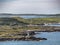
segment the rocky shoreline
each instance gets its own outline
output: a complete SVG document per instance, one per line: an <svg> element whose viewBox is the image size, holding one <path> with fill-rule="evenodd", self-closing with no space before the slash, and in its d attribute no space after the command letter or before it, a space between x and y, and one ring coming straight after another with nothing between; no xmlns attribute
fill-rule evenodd
<svg viewBox="0 0 60 45"><path fill-rule="evenodd" d="M37 41L44 40L48 40L45 38L39 38L33 37L25 38L27 37L23 37L19 38L0 38L0 41L13 41L11 40L16 41Z"/></svg>
<svg viewBox="0 0 60 45"><path fill-rule="evenodd" d="M35 35L37 34L33 31L23 31L25 32L21 32L17 34L11 34L12 35L9 34L8 33L7 37L0 37L0 41L13 41L11 40L16 41L38 41L43 40L47 40L47 38L43 38L39 37L38 38L33 35ZM9 37L8 38L9 35L11 36Z"/></svg>
<svg viewBox="0 0 60 45"><path fill-rule="evenodd" d="M6 32L3 33L3 32L0 34L0 41L12 41L13 39L14 41L40 41L40 40L47 40L47 38L41 38L41 37L38 37L38 38L34 37L34 35L36 35L36 33L35 32L55 32L57 31L60 32L60 27L51 27L51 26L40 26L39 29L31 29L29 31L26 29L26 30L18 30L18 31L17 30L8 30ZM29 36L27 37L27 35L28 35L27 32L29 32ZM31 28L30 26L29 28ZM10 33L9 31L11 31ZM26 31L28 31L26 32ZM4 31L5 31L5 30Z"/></svg>

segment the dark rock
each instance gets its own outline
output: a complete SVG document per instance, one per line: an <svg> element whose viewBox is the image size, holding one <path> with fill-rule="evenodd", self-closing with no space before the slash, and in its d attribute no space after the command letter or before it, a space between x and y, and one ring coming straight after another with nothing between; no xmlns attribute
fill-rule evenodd
<svg viewBox="0 0 60 45"><path fill-rule="evenodd" d="M10 40L18 41L22 40L23 41L37 41L44 40L48 40L46 38L42 38L30 37L23 37L19 38L0 38L0 41L12 41Z"/></svg>

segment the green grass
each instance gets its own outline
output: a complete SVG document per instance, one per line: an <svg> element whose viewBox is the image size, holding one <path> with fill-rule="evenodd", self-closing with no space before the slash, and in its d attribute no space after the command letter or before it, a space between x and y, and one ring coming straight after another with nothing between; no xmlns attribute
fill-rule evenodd
<svg viewBox="0 0 60 45"><path fill-rule="evenodd" d="M42 27L42 26L39 27L39 26L23 26L28 24L57 23L60 22L60 17L47 17L47 18L30 18L30 19L25 19L20 17L12 17L12 18L0 18L0 22L2 22L3 24L1 24L1 26L0 26L0 35L2 35L2 34L6 34L7 32L8 34L16 34L22 31L25 31L25 30L43 30L43 29L48 29L49 30L49 29L52 29L53 27ZM0 37L10 37L6 35ZM16 25L13 25L15 21L17 24ZM9 24L12 24L12 25ZM8 19L8 20L7 20ZM12 25L13 25L13 26Z"/></svg>

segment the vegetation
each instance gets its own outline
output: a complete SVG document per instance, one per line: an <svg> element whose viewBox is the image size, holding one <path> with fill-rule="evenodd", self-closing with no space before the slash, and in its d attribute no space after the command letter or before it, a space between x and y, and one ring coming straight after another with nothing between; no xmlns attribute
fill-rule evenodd
<svg viewBox="0 0 60 45"><path fill-rule="evenodd" d="M60 23L60 17L47 17L47 18L38 18L38 17L37 18L28 18L28 19L25 19L20 17L10 17L10 18L5 18L4 16L3 18L0 18L0 37L12 37L11 35L13 34L17 34L20 33L21 31L25 31L25 30L41 30L42 31L42 30L50 30L53 29L54 27L50 27L48 26L48 27L47 26L44 27L44 26L32 26L32 25L41 25L45 23ZM10 35L10 36L9 36Z"/></svg>

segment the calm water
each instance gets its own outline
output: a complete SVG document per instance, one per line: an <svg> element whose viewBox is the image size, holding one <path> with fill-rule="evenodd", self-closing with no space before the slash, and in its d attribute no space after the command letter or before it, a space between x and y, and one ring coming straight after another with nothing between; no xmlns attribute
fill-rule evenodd
<svg viewBox="0 0 60 45"><path fill-rule="evenodd" d="M60 24L57 23L55 24L43 25L46 26L55 26L60 27Z"/></svg>
<svg viewBox="0 0 60 45"><path fill-rule="evenodd" d="M48 32L50 33L46 32L41 32L38 34L34 36L39 37L43 37L48 39L49 40L37 41L8 41L0 42L0 45L60 45L60 32Z"/></svg>

